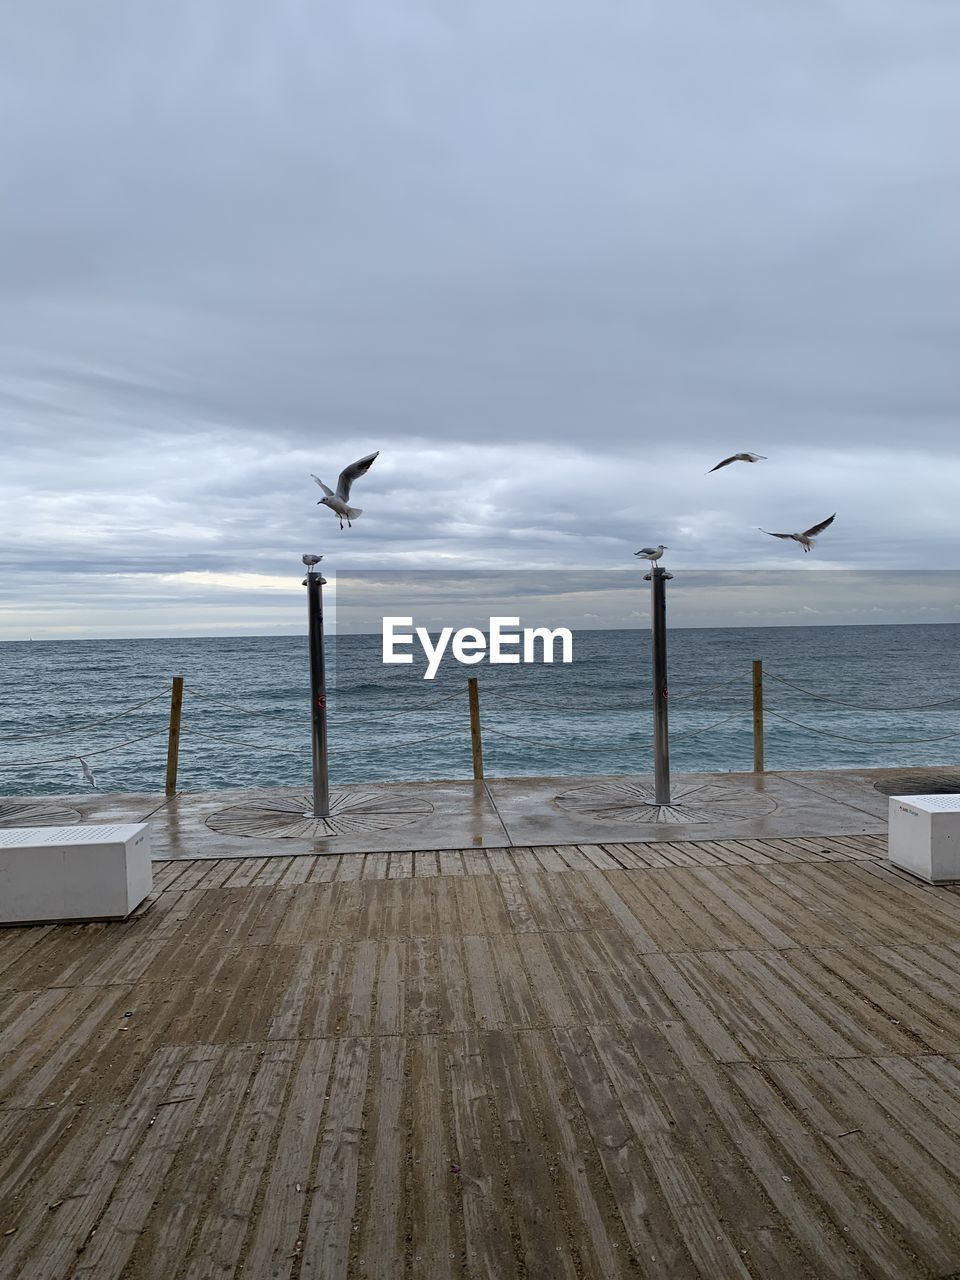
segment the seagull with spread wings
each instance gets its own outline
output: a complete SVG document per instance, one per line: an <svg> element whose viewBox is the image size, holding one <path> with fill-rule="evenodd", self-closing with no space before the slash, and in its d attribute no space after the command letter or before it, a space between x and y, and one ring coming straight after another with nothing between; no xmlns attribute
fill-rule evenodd
<svg viewBox="0 0 960 1280"><path fill-rule="evenodd" d="M362 509L354 508L348 505L352 485L355 480L367 472L380 453L377 451L345 467L339 476L337 487L335 492L316 476L311 473L312 478L323 489L325 497L318 501L318 505L326 505L339 517L341 531L346 519L348 527L362 513Z"/></svg>
<svg viewBox="0 0 960 1280"><path fill-rule="evenodd" d="M805 553L811 550L816 537L830 525L835 518L836 512L828 518L802 532L785 533L773 532L759 529L767 535L787 540L793 540L801 545Z"/></svg>
<svg viewBox="0 0 960 1280"><path fill-rule="evenodd" d="M766 460L766 456L748 452L740 452L726 458L718 463L707 472L709 474L738 461L753 463L762 460Z"/></svg>

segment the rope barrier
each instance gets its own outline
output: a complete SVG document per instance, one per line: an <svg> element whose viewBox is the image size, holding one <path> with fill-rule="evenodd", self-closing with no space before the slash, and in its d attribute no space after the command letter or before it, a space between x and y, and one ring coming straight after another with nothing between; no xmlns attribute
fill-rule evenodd
<svg viewBox="0 0 960 1280"><path fill-rule="evenodd" d="M547 717L561 713L581 719L591 714L650 712L649 703L585 704L548 702L492 683L483 689L484 696L493 699L492 711L496 718L505 715L510 723L508 703L529 709L519 715L542 713ZM599 756L612 751L655 749L653 742L593 742L583 743L548 741L485 724L485 735L538 750ZM421 700L369 712L361 726L378 738L377 725L385 726L385 739L393 725L404 719L412 730L423 726L410 723L408 718L425 715L463 700L463 690L459 688L426 702ZM960 698L936 703L896 706L849 702L806 687L774 672L764 671L766 678L818 701L864 713L951 711L960 707ZM932 737L877 740L865 739L799 721L765 704L765 714L801 730L869 748L945 743L960 740L960 730ZM165 690L93 721L0 738L0 747L21 742L62 738L109 725L168 697ZM0 761L0 770L28 769L99 757L154 739L168 731L167 725L123 741L62 756L14 761ZM444 731L409 738L340 745L346 755L404 751L425 746L463 734L466 747L465 728L459 724ZM254 716L274 723L279 731L285 728L277 716L302 718L299 707L240 707L190 685L184 690L198 700L243 717ZM264 754L309 755L309 743L295 747L258 743L226 736L185 725L185 736ZM744 677L733 677L687 693L671 694L670 705L701 700L733 686L748 687ZM750 715L746 707L709 725L671 733L671 744L703 736ZM717 709L728 709L735 693L720 694ZM349 694L340 692L333 699L354 703Z"/></svg>
<svg viewBox="0 0 960 1280"><path fill-rule="evenodd" d="M558 710L582 715L586 712L599 711L650 711L650 704L642 706L622 703L615 704L593 704L586 706L575 704L559 704L526 698L521 695L517 695L508 690L492 690L485 687L480 691L485 698L492 692L496 696L502 694L509 698L510 702L515 702L538 709Z"/></svg>
<svg viewBox="0 0 960 1280"><path fill-rule="evenodd" d="M61 737L112 722L168 696L168 690L162 692L109 716L88 723L56 729L38 731L14 736L0 738L0 746L10 742L15 742L31 740L38 738ZM65 757L71 759L75 757Z"/></svg>
<svg viewBox="0 0 960 1280"><path fill-rule="evenodd" d="M379 720L392 720L423 711L429 711L456 701L461 701L464 696L462 689L424 705L411 705L407 707L400 707L382 712L377 712L363 720L365 724ZM337 697L346 699L347 695L341 693Z"/></svg>
<svg viewBox="0 0 960 1280"><path fill-rule="evenodd" d="M189 694L222 709L228 710L240 715L246 716L257 713L255 709L249 707L245 708L239 707L232 704L221 701L213 696L201 693L192 686L185 684L184 691Z"/></svg>
<svg viewBox="0 0 960 1280"><path fill-rule="evenodd" d="M309 750L307 746L298 748L284 747L271 744L265 744L253 743L226 737L204 733L188 725L182 731L185 735L211 741L220 742L230 745L239 746L255 751L268 751L293 754L301 754Z"/></svg>
<svg viewBox="0 0 960 1280"><path fill-rule="evenodd" d="M883 746L935 743L954 740L960 737L960 732L936 737L920 739L896 739L881 741L872 741L852 737L798 722L767 707L765 713L812 733L824 735L865 746Z"/></svg>
<svg viewBox="0 0 960 1280"><path fill-rule="evenodd" d="M638 747L642 749L652 749L654 744L645 742L625 744L621 742L604 744L594 744L586 746L567 743L563 744L548 743L525 736L519 736L500 729L487 726L485 730L485 735L490 734L521 743L526 746L533 745L545 750L590 752L594 753L615 750L623 750L625 746L631 749Z"/></svg>
<svg viewBox="0 0 960 1280"><path fill-rule="evenodd" d="M0 763L0 769L10 769L27 768L32 766L67 762L104 754L135 744L168 732L168 728L165 724L162 728L121 743L112 744L108 747L98 748L55 758Z"/></svg>
<svg viewBox="0 0 960 1280"><path fill-rule="evenodd" d="M301 755L309 753L309 744L296 748L278 746L273 744L261 744L205 733L189 727L185 732L190 736L246 748L256 752L276 752ZM443 733L379 744L344 746L345 752L365 752L398 749L403 747L421 745L463 732L459 726Z"/></svg>
<svg viewBox="0 0 960 1280"><path fill-rule="evenodd" d="M409 746L415 746L433 743L438 740L450 737L454 735L460 735L464 732L459 725L447 731L414 739L376 744L348 746L344 748L345 753L350 752L376 752L388 750L400 749Z"/></svg>
<svg viewBox="0 0 960 1280"><path fill-rule="evenodd" d="M709 732L733 721L742 719L745 713L739 712L720 721L696 730L691 730L678 734L670 733L670 743L692 737L700 736L705 733Z"/></svg>
<svg viewBox="0 0 960 1280"><path fill-rule="evenodd" d="M498 728L488 726L485 732L528 745L533 745L546 750L575 751L587 751L594 752L621 749L625 746L631 749L638 747L653 750L654 742L598 744L587 746L580 746L568 743L562 744L553 744L525 736L515 735ZM671 734L671 743L707 733L734 721L742 719L745 713L741 712L710 725L678 734Z"/></svg>
<svg viewBox="0 0 960 1280"><path fill-rule="evenodd" d="M462 691L458 691L424 705L412 704L408 707L400 707L382 712L378 712L364 720L364 724L383 719L391 719L422 711L428 711L463 697ZM228 710L240 715L262 714L261 710L251 707L244 708L220 700L211 695L201 693L192 686L185 686L185 691L212 705ZM300 715L300 708L291 707L286 709L287 713ZM303 713L308 718L308 708L305 702ZM346 698L347 694L334 695L338 698Z"/></svg>
<svg viewBox="0 0 960 1280"><path fill-rule="evenodd" d="M595 711L614 712L647 712L652 709L650 703L638 704L627 703L578 705L574 704L560 704L524 697L506 689L490 689L485 687L483 691L484 697L492 693L496 696L504 695L512 702L538 709L543 709L573 712L579 715ZM705 689L683 694L670 694L670 704L699 699L707 696L715 690L737 684L745 687L743 676L728 680L716 682Z"/></svg>
<svg viewBox="0 0 960 1280"><path fill-rule="evenodd" d="M672 704L700 699L706 697L715 690L736 684L744 688L748 688L748 683L742 678L718 682L702 690L691 693L669 694L669 700Z"/></svg>
<svg viewBox="0 0 960 1280"><path fill-rule="evenodd" d="M848 703L817 692L809 690L786 678L764 670L764 678L775 680L813 698L831 703L851 709L873 711L918 711L944 709L953 709L960 705L960 699L949 700L945 703L922 704L898 706L883 706L874 704Z"/></svg>

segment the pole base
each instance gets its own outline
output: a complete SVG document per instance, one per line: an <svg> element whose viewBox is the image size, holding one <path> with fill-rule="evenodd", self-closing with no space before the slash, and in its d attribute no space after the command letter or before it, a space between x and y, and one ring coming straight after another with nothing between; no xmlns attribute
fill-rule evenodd
<svg viewBox="0 0 960 1280"><path fill-rule="evenodd" d="M662 803L652 800L642 802L644 808L649 811L650 816L640 820L658 824L681 824L700 823L704 822L705 817L701 811L686 808L682 806L669 803Z"/></svg>
<svg viewBox="0 0 960 1280"><path fill-rule="evenodd" d="M409 826L430 816L434 805L419 796L364 788L331 790L329 816L316 818L310 796L301 792L275 793L262 799L218 810L204 821L207 827L224 835L265 839L284 839L319 840L337 836L364 835Z"/></svg>
<svg viewBox="0 0 960 1280"><path fill-rule="evenodd" d="M600 780L572 788L556 796L555 803L561 808L591 820L613 823L645 825L649 824L696 825L745 820L764 816L777 808L776 801L756 787L735 783L675 780L674 797L669 805L657 803L654 786L630 779L621 778Z"/></svg>

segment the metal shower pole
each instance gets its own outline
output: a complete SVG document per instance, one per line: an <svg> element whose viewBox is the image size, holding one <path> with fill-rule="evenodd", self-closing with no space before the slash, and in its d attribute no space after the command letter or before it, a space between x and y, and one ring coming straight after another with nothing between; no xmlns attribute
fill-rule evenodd
<svg viewBox="0 0 960 1280"><path fill-rule="evenodd" d="M313 818L328 818L330 813L328 767L327 721L322 587L326 582L317 566L322 556L304 555L303 561L307 568L305 583L307 587L312 721Z"/></svg>
<svg viewBox="0 0 960 1280"><path fill-rule="evenodd" d="M667 806L671 805L670 782L668 715L668 688L665 584L673 575L655 564L643 579L651 581L651 618L653 673L653 697L655 764L655 804Z"/></svg>

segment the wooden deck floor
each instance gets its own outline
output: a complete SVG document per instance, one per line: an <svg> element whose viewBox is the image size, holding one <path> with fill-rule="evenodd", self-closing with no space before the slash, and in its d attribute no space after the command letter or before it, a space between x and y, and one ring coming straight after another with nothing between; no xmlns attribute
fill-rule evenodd
<svg viewBox="0 0 960 1280"><path fill-rule="evenodd" d="M396 1277L808 1277L941 1277L960 1269L960 895L916 884L879 863L883 840L868 836L822 840L736 841L161 863L151 904L124 924L0 930L0 1275L25 1278Z"/></svg>

